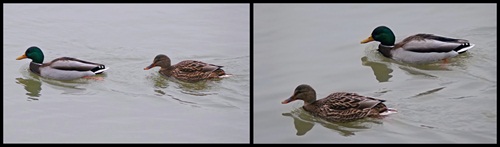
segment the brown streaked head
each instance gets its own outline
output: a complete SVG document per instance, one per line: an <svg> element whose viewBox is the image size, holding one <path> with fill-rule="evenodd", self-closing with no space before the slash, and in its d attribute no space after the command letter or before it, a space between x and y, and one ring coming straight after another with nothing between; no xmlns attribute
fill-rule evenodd
<svg viewBox="0 0 500 147"><path fill-rule="evenodd" d="M144 70L148 70L154 67L158 66L162 68L167 68L171 66L171 62L168 56L167 56L163 54L160 54L158 55L154 58L153 63L148 66L144 68Z"/></svg>
<svg viewBox="0 0 500 147"><path fill-rule="evenodd" d="M315 101L316 99L316 94L314 89L310 86L306 84L302 84L298 86L295 88L293 95L289 98L281 102L282 104L286 104L296 100L302 100L307 104L309 104Z"/></svg>

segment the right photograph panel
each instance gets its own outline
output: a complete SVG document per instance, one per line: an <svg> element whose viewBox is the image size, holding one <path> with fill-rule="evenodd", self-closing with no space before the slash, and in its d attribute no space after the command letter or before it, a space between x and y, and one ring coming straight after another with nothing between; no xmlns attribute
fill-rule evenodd
<svg viewBox="0 0 500 147"><path fill-rule="evenodd" d="M262 4L254 3L253 9L253 144L264 143L497 143L497 11L496 4Z"/></svg>

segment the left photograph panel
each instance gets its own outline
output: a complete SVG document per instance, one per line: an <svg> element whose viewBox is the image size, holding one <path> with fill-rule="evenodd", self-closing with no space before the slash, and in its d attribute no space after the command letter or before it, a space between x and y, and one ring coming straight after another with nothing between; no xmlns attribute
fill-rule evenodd
<svg viewBox="0 0 500 147"><path fill-rule="evenodd" d="M241 143L246 144L250 143L250 101L250 4L236 4L3 4L3 37L3 92L3 136L4 143Z"/></svg>

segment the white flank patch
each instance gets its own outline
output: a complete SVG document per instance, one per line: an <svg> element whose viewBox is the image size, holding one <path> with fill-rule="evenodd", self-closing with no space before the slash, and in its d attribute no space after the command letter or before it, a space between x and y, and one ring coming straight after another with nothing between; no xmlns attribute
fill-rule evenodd
<svg viewBox="0 0 500 147"><path fill-rule="evenodd" d="M470 44L470 46L465 48L463 48L456 52L460 52L458 53L466 51L470 49L476 45L474 44Z"/></svg>
<svg viewBox="0 0 500 147"><path fill-rule="evenodd" d="M388 108L388 110L379 114L382 116L384 116L392 114L397 113L397 110L392 108Z"/></svg>
<svg viewBox="0 0 500 147"><path fill-rule="evenodd" d="M233 76L231 75L228 74L224 75L218 77L220 78L225 78Z"/></svg>
<svg viewBox="0 0 500 147"><path fill-rule="evenodd" d="M109 69L109 67L105 67L104 69L98 70L94 73L100 73L104 72L104 71Z"/></svg>

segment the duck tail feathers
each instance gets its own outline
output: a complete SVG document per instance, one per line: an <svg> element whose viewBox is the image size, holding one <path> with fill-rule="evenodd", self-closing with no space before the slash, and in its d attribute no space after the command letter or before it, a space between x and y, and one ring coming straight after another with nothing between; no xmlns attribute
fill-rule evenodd
<svg viewBox="0 0 500 147"><path fill-rule="evenodd" d="M378 115L384 116L392 114L397 113L397 110L393 108L387 108L387 110L383 112L382 112Z"/></svg>
<svg viewBox="0 0 500 147"><path fill-rule="evenodd" d="M225 78L233 76L234 75L229 74L225 74L220 76L218 77L220 78Z"/></svg>
<svg viewBox="0 0 500 147"><path fill-rule="evenodd" d="M96 74L99 74L109 69L110 68L103 65L100 65L90 70Z"/></svg>
<svg viewBox="0 0 500 147"><path fill-rule="evenodd" d="M465 43L462 44L455 49L454 50L460 54L463 53L472 48L476 45L475 44Z"/></svg>

